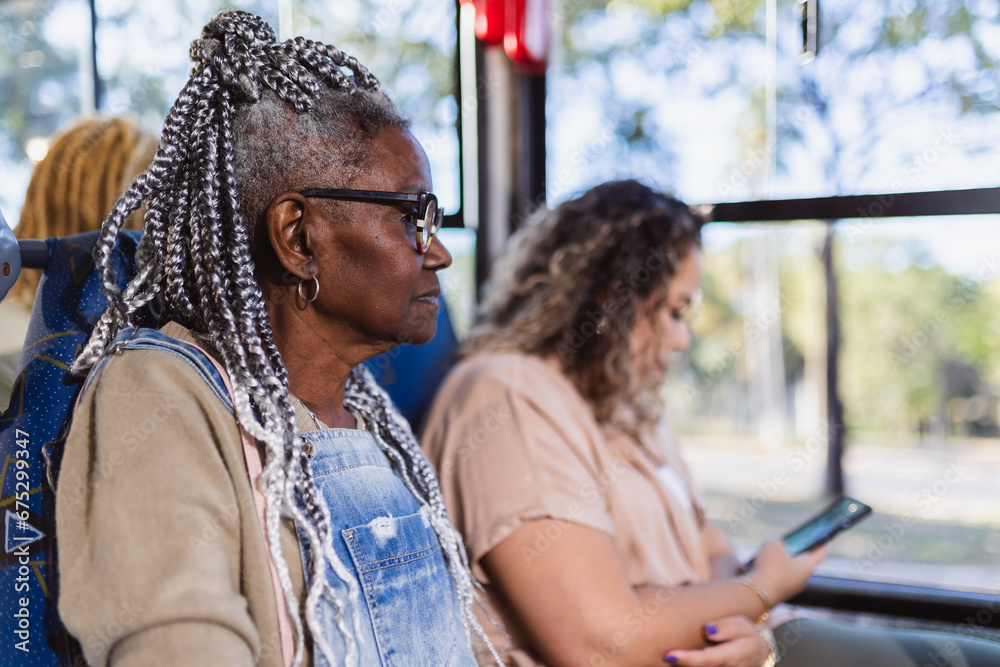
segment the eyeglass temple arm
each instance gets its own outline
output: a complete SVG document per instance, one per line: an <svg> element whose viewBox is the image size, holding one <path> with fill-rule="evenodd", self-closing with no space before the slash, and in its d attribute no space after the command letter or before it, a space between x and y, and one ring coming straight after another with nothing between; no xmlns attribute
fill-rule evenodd
<svg viewBox="0 0 1000 667"><path fill-rule="evenodd" d="M301 192L302 196L334 197L338 197L346 199L371 200L377 199L408 202L420 202L420 195L415 193L399 193L375 191L364 191L333 189L308 189Z"/></svg>

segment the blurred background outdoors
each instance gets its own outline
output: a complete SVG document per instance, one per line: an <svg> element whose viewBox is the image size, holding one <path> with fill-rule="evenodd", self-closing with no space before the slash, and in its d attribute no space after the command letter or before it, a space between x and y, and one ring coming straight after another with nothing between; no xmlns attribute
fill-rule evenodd
<svg viewBox="0 0 1000 667"><path fill-rule="evenodd" d="M675 361L669 390L670 419L703 490L710 513L748 555L764 535L780 533L823 506L827 437L827 291L835 284L841 343L837 390L844 407L845 491L873 506L877 515L836 540L823 573L1000 590L1000 221L995 216L802 222L779 225L710 225L705 231L704 292L691 320L696 342ZM692 205L758 199L887 193L939 190L1000 186L1000 3L996 0L823 0L820 53L805 59L795 0L566 0L549 4L556 31L548 80L548 200L555 204L602 180L632 176L672 191ZM285 37L296 33L338 45L368 65L407 113L431 160L436 191L449 214L460 210L455 3L445 0L281 0L145 3L134 0L96 0L96 64L91 57L91 8L84 0L1 0L0 10L0 178L0 211L15 225L33 163L45 155L47 137L85 113L130 114L157 131L188 73L187 46L210 16L222 8L246 9L264 16ZM472 316L475 231L455 229L444 236L456 259L443 280L460 331ZM490 93L487 81L460 102L474 105Z"/></svg>

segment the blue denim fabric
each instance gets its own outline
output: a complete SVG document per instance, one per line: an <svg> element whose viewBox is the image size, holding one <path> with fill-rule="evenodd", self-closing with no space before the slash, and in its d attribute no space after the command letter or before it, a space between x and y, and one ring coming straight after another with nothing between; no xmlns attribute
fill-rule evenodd
<svg viewBox="0 0 1000 667"><path fill-rule="evenodd" d="M309 464L316 483L331 512L335 548L339 557L360 583L361 594L357 611L360 623L359 664L407 667L476 666L476 662L466 639L456 592L436 535L419 504L392 468L370 432L340 429L302 433L314 445L316 452ZM323 601L319 614L338 659L344 655L344 641L334 622L333 604ZM326 574L329 584L346 600L347 588L328 565ZM299 537L304 566L308 572L308 546L300 528ZM328 665L315 647L315 664L319 667Z"/></svg>

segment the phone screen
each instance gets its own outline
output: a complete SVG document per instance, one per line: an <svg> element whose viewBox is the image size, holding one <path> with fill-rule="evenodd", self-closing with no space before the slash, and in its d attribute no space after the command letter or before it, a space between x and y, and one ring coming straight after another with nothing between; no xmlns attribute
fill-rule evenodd
<svg viewBox="0 0 1000 667"><path fill-rule="evenodd" d="M837 501L823 512L800 527L785 535L784 540L789 555L796 555L815 548L827 542L838 533L870 513L872 508L852 498L843 498Z"/></svg>

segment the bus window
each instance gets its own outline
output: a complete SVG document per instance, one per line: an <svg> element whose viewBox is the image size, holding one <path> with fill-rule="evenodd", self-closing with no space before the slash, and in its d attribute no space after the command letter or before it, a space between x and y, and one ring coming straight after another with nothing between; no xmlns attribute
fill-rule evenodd
<svg viewBox="0 0 1000 667"><path fill-rule="evenodd" d="M89 26L90 12L86 0L62 0L48 3L0 3L0 42L6 46L0 52L0 206L10 226L16 224L33 164L43 158L48 148L47 139L79 115L93 110L94 101L88 76L80 74L90 70L90 38L83 26Z"/></svg>
<svg viewBox="0 0 1000 667"><path fill-rule="evenodd" d="M597 182L624 175L639 175L675 190L684 200L708 202L995 186L1000 180L1000 167L992 151L1000 139L999 91L994 63L999 55L995 5L979 3L951 4L926 0L910 3L868 3L857 0L822 0L818 56L803 64L798 2L649 2L617 0L610 3L563 2L556 13L557 49L549 75L548 118L548 199L558 201Z"/></svg>
<svg viewBox="0 0 1000 667"><path fill-rule="evenodd" d="M556 48L547 79L547 194L553 204L603 180L632 176L672 190L689 203L756 200L775 209L790 198L815 198L810 214L742 217L724 214L705 229L705 278L701 311L691 322L697 339L668 384L672 423L707 492L711 513L745 551L752 550L766 534L781 534L823 504L821 498L837 487L875 506L876 516L832 542L833 555L820 571L850 578L892 580L994 591L1000 588L1000 502L992 480L998 472L1000 351L997 347L1000 264L982 240L993 237L997 216L923 217L920 205L902 212L906 192L933 191L937 215L969 198L946 190L981 188L985 212L1000 213L998 143L996 7L979 4L822 2L817 52L803 53L800 3L616 2L605 4L565 2L553 13ZM879 194L849 207L840 195ZM833 442L843 443L843 455L828 456ZM750 219L790 224L746 224Z"/></svg>
<svg viewBox="0 0 1000 667"><path fill-rule="evenodd" d="M90 2L63 0L59 2L4 3L0 11L0 36L9 47L0 58L3 86L9 87L0 98L4 122L0 127L0 148L3 152L0 204L11 225L15 224L31 168L31 155L44 155L44 144L38 143L79 115L96 111L108 115L133 114L148 128L158 130L189 71L188 44L212 15L223 9L239 9L259 14L284 36L303 35L337 45L364 61L395 96L404 113L414 119L413 132L428 153L440 203L449 216L460 212L454 57L456 6L447 0L432 2L337 2L257 0L206 3L187 0L171 4L168 9L133 0L95 0L97 85L91 55Z"/></svg>
<svg viewBox="0 0 1000 667"><path fill-rule="evenodd" d="M146 125L155 130L160 129L171 104L188 78L191 66L188 50L191 40L214 14L223 9L238 9L258 14L274 26L278 25L277 6L270 0L241 0L237 2L200 2L189 0L171 3L168 9L133 0L96 1L96 43L99 107L103 114L134 114Z"/></svg>
<svg viewBox="0 0 1000 667"><path fill-rule="evenodd" d="M995 217L887 220L865 229L855 220L840 221L834 234L841 343L837 391L843 404L844 490L876 508L874 517L837 538L819 573L853 578L897 581L993 591L1000 588L1000 570L994 566L1000 549L999 497L993 482L1000 470L997 445L1000 434L997 382L1000 377L1000 338L1000 258L980 244L997 221ZM705 231L705 277L701 304L692 321L696 339L689 354L677 360L669 390L670 419L708 496L710 513L748 557L765 536L783 533L819 507L826 480L831 429L839 428L827 417L827 307L822 250L827 239L826 224L803 222L783 227L711 225ZM775 285L761 269L762 262L777 265Z"/></svg>

